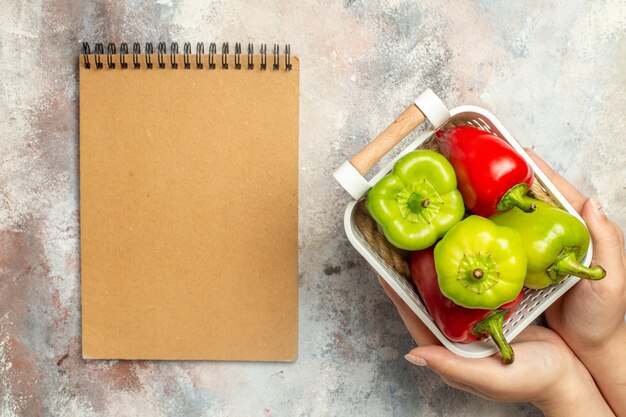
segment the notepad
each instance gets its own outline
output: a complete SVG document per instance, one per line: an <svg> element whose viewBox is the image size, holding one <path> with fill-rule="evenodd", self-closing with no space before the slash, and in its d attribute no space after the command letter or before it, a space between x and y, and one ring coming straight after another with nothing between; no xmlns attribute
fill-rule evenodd
<svg viewBox="0 0 626 417"><path fill-rule="evenodd" d="M106 52L100 43L92 52L87 46L79 59L80 109L80 209L83 358L92 359L214 360L245 361L294 361L297 355L298 225L298 149L299 59L278 46L272 51L251 44L243 54L238 43L233 53L224 43L220 54L213 43L206 50L199 42L192 53L191 43L178 53L177 44L156 47L134 44L131 52L125 43L118 50L110 43Z"/></svg>

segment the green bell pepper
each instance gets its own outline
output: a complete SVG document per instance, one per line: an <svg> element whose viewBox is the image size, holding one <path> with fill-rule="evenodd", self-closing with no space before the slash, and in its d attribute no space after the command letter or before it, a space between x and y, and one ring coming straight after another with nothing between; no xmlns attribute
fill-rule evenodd
<svg viewBox="0 0 626 417"><path fill-rule="evenodd" d="M370 190L365 204L369 212L382 229L388 241L396 247L407 250L420 250L431 246L463 217L465 210L462 197L457 188L456 176L452 166L442 154L428 150L417 150L409 153L398 160L393 167L392 172L383 178Z"/></svg>
<svg viewBox="0 0 626 417"><path fill-rule="evenodd" d="M604 278L606 273L602 267L598 266L591 268L585 267L579 263L584 256L589 246L590 237L586 228L580 220L563 210L546 203L536 200L537 211L530 213L526 213L516 208L504 213L490 217L496 224L513 228L521 234L524 244L528 259L528 268L524 286L535 289L544 288L561 281L569 274L583 278L595 280Z"/></svg>
<svg viewBox="0 0 626 417"><path fill-rule="evenodd" d="M515 299L522 290L527 266L527 258L520 234L512 228L499 226L488 219L476 215L472 215L455 225L434 248L435 266L441 293L458 305L468 308L495 309L502 305Z"/></svg>

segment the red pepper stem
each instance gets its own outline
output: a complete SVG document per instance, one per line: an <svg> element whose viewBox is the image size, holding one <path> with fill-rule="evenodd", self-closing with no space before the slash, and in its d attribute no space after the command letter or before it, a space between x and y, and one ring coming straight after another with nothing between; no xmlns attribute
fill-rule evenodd
<svg viewBox="0 0 626 417"><path fill-rule="evenodd" d="M579 249L578 247L565 247L561 252L554 263L546 271L548 275L553 281L558 282L568 275L573 275L583 279L596 280L600 280L606 276L606 272L601 266L597 265L593 267L587 267L579 263L577 257Z"/></svg>
<svg viewBox="0 0 626 417"><path fill-rule="evenodd" d="M483 319L477 323L472 329L472 333L476 335L489 335L497 345L501 353L503 364L509 364L513 363L515 355L513 350L505 338L503 332L503 324L504 318L510 311L498 309L491 312Z"/></svg>
<svg viewBox="0 0 626 417"><path fill-rule="evenodd" d="M533 199L527 196L526 193L528 190L528 185L524 183L520 183L508 190L496 205L496 209L501 212L507 211L514 207L517 207L523 211L529 213L535 211L537 207Z"/></svg>

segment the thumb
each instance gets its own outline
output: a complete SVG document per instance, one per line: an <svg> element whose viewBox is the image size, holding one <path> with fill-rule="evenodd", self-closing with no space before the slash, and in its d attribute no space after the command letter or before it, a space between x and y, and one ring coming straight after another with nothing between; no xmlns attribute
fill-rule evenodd
<svg viewBox="0 0 626 417"><path fill-rule="evenodd" d="M624 253L623 240L623 236L618 228L609 220L605 214L601 203L594 196L586 200L581 211L581 215L588 227L590 232L594 248L594 261L602 265L607 271L616 268L623 268L623 259Z"/></svg>
<svg viewBox="0 0 626 417"><path fill-rule="evenodd" d="M503 365L500 361L499 355L494 355L486 358L478 359L465 358L457 355L442 346L429 345L429 346L418 347L410 351L405 357L408 361L417 365L428 367L445 379L451 380L460 384L473 387L482 392L487 392L492 390L494 384L500 381L508 367ZM491 376L485 379L485 375Z"/></svg>

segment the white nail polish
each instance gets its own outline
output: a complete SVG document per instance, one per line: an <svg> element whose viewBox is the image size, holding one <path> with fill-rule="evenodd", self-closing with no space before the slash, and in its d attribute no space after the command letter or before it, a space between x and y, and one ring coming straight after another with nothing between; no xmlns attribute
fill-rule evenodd
<svg viewBox="0 0 626 417"><path fill-rule="evenodd" d="M606 216L605 215L602 204L599 200L597 196L593 196L589 198L589 201L594 211L594 214L598 217Z"/></svg>
<svg viewBox="0 0 626 417"><path fill-rule="evenodd" d="M423 358L415 356L416 355L407 354L404 356L406 360L415 365L422 366L427 366L427 363Z"/></svg>

